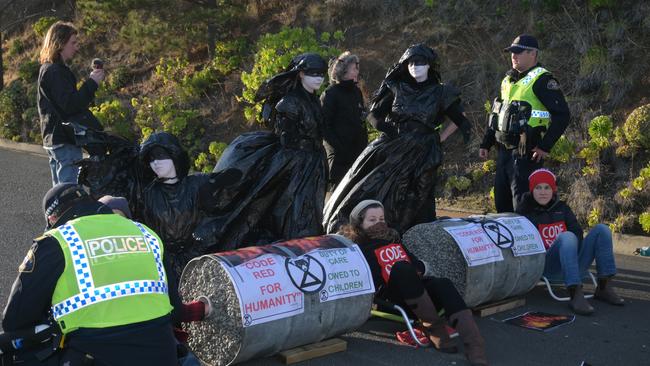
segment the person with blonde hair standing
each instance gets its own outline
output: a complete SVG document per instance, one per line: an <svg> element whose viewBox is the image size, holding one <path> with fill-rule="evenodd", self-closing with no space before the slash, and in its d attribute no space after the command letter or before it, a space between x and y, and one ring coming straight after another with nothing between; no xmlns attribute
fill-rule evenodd
<svg viewBox="0 0 650 366"><path fill-rule="evenodd" d="M85 82L77 89L77 78L66 64L75 56L79 49L78 36L79 32L72 23L58 21L52 25L46 34L40 54L41 67L39 72L37 101L44 147L48 153L53 185L60 183L77 183L78 167L73 164L82 158L82 149L75 145L74 133L63 124L66 122L73 122L86 128L101 130L101 124L88 109L101 82L106 77L103 68L94 68Z"/></svg>
<svg viewBox="0 0 650 366"><path fill-rule="evenodd" d="M366 146L368 137L364 121L366 112L362 93L357 85L359 78L359 57L347 51L330 61L329 67L330 85L321 96L324 129L323 133L329 168L329 181L332 190L340 181Z"/></svg>

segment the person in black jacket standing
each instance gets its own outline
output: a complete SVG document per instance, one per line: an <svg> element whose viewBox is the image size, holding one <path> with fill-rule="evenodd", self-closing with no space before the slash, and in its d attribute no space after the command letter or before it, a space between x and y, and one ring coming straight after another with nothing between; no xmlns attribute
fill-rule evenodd
<svg viewBox="0 0 650 366"><path fill-rule="evenodd" d="M351 223L342 227L341 234L345 236L359 245L370 267L378 297L383 298L409 309L417 316L422 323L430 341L437 350L448 353L454 353L458 350L453 344L445 328L446 321L438 315L438 309L443 309L451 325L456 328L464 343L466 356L473 366L488 365L485 350L485 343L472 316L463 299L451 281L447 278L423 277L426 265L402 246L399 233L385 223L384 208L381 202L374 200L363 200L353 208L349 218Z"/></svg>
<svg viewBox="0 0 650 366"><path fill-rule="evenodd" d="M624 300L617 295L609 283L611 277L616 274L616 267L613 252L611 231L608 226L601 224L595 225L583 240L583 231L570 207L565 203L557 198L557 190L556 179L553 173L546 169L538 169L529 176L529 187L530 193L524 195L523 200L517 213L527 217L537 228L547 249L544 276L552 280L563 280L570 293L571 299L568 306L577 314L586 315L593 313L594 309L584 298L581 279L595 259L597 272L598 282L594 297L598 299L614 305L624 305Z"/></svg>
<svg viewBox="0 0 650 366"><path fill-rule="evenodd" d="M329 167L329 181L331 190L338 184L359 155L367 145L368 140L367 131L364 123L365 111L363 96L357 85L359 72L359 58L347 50L331 62L329 72L331 84L321 96L324 128L323 132Z"/></svg>
<svg viewBox="0 0 650 366"><path fill-rule="evenodd" d="M46 34L40 54L41 67L39 72L37 101L44 147L48 152L53 184L62 183L77 183L78 169L74 162L82 159L82 150L75 143L73 134L67 132L63 123L72 121L80 123L89 128L101 130L101 125L88 109L101 82L105 76L104 69L96 68L90 73L90 77L77 90L77 80L71 70L66 66L66 62L70 61L79 49L77 37L78 31L73 24L59 21L52 25Z"/></svg>

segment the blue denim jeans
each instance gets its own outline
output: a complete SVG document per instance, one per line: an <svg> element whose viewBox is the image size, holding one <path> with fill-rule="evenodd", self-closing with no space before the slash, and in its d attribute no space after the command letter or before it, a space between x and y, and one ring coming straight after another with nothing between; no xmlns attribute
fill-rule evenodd
<svg viewBox="0 0 650 366"><path fill-rule="evenodd" d="M577 236L571 232L564 232L559 235L547 252L544 272L544 276L553 281L563 281L568 286L580 284L582 279L587 273L589 267L595 259L596 263L597 275L599 278L612 276L616 273L616 267L613 252L613 248L612 235L609 227L603 224L597 224L588 234L579 246Z"/></svg>
<svg viewBox="0 0 650 366"><path fill-rule="evenodd" d="M77 183L78 181L79 168L73 164L76 161L81 160L83 156L81 148L74 145L64 144L53 149L47 148L46 150L49 156L49 163L51 170L52 180L53 186L59 183Z"/></svg>

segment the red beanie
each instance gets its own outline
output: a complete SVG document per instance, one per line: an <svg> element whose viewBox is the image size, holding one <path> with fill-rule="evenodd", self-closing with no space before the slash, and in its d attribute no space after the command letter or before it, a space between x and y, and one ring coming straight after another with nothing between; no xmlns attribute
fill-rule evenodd
<svg viewBox="0 0 650 366"><path fill-rule="evenodd" d="M532 192L537 185L541 183L545 183L549 184L553 192L557 191L556 181L556 177L550 170L544 169L536 169L529 177L529 190Z"/></svg>

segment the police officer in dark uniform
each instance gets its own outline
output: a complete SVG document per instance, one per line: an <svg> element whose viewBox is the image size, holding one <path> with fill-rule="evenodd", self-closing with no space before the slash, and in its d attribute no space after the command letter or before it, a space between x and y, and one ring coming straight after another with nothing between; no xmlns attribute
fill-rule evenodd
<svg viewBox="0 0 650 366"><path fill-rule="evenodd" d="M498 150L496 174L494 190L496 212L513 212L528 189L528 177L533 171L542 167L544 158L548 156L553 146L566 129L570 120L570 112L559 84L552 74L537 62L539 48L537 40L531 35L522 34L515 39L510 46L502 51L511 53L512 69L507 72L501 84L500 96L494 100L485 135L480 146L479 155L482 159L487 159L489 149L496 143Z"/></svg>
<svg viewBox="0 0 650 366"><path fill-rule="evenodd" d="M177 365L176 345L169 316L172 311L165 272L162 262L163 248L158 236L145 226L114 214L111 209L93 199L78 184L62 183L49 190L43 201L48 232L36 239L20 267L3 315L2 326L6 333L18 333L43 323L55 324L64 338L52 348L62 343L64 347L55 353L42 349L53 346L48 344L31 349L18 347L13 359L19 365Z"/></svg>

